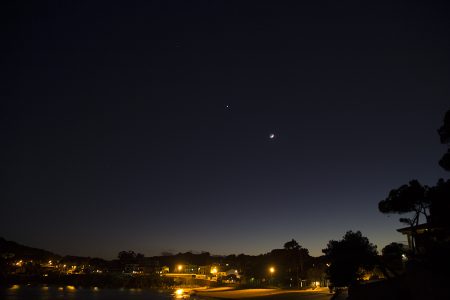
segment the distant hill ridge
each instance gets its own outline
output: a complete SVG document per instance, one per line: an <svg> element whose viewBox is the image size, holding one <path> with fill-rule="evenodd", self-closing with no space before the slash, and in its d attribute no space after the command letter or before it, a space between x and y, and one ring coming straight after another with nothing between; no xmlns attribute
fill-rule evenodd
<svg viewBox="0 0 450 300"><path fill-rule="evenodd" d="M56 260L61 258L61 256L46 250L30 247L11 241L8 241L1 237L0 238L0 256L8 256L13 255L24 259L37 260L43 260L41 261L50 260Z"/></svg>

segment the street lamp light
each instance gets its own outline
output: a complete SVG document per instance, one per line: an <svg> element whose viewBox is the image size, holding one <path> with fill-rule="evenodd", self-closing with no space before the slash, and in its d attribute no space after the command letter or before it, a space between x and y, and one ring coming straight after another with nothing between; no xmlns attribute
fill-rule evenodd
<svg viewBox="0 0 450 300"><path fill-rule="evenodd" d="M275 273L275 269L272 265L269 269L270 275L270 284L273 284L273 274Z"/></svg>
<svg viewBox="0 0 450 300"><path fill-rule="evenodd" d="M177 269L178 267L178 272L181 272L182 268L182 265L178 265Z"/></svg>

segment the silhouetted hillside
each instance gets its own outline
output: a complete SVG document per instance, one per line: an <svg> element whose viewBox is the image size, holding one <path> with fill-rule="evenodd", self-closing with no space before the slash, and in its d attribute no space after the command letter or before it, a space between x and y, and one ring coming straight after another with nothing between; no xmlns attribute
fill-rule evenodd
<svg viewBox="0 0 450 300"><path fill-rule="evenodd" d="M12 241L8 241L0 237L0 255L8 257L14 255L14 257L19 257L23 259L38 260L43 260L41 261L49 260L60 259L60 256L49 251L44 250L30 247L22 245Z"/></svg>

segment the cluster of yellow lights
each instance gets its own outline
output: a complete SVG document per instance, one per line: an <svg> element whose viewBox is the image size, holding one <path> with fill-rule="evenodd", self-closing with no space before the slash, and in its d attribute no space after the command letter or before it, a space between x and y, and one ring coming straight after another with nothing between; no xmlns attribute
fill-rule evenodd
<svg viewBox="0 0 450 300"><path fill-rule="evenodd" d="M214 274L216 274L218 271L216 267L215 267L211 269L211 273Z"/></svg>

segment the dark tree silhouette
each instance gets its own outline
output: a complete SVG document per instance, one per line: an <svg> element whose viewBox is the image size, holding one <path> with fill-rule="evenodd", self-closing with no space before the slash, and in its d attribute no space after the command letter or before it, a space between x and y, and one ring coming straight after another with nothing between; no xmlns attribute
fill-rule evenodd
<svg viewBox="0 0 450 300"><path fill-rule="evenodd" d="M292 239L291 241L285 243L284 245L284 249L289 250L297 250L301 248L301 247L296 240Z"/></svg>
<svg viewBox="0 0 450 300"><path fill-rule="evenodd" d="M129 264L142 262L144 258L144 255L140 253L136 253L133 251L120 251L118 255L119 261L124 264Z"/></svg>
<svg viewBox="0 0 450 300"><path fill-rule="evenodd" d="M390 271L393 275L397 276L403 269L403 255L406 255L406 250L403 244L399 243L392 242L384 247L382 250L382 266Z"/></svg>
<svg viewBox="0 0 450 300"><path fill-rule="evenodd" d="M423 186L416 180L411 181L408 185L404 185L397 189L392 190L387 198L379 202L379 211L386 214L395 213L401 214L413 212L412 218L400 218L400 221L409 225L411 229L412 239L411 241L412 253L416 255L416 226L420 224L420 216L424 215L426 223L433 227L437 227L450 228L450 180L439 179L438 183L434 187Z"/></svg>
<svg viewBox="0 0 450 300"><path fill-rule="evenodd" d="M431 213L433 216L433 222L440 226L444 226L448 230L450 227L450 220L449 216L450 212L450 180L445 181L442 179L440 179L437 185L431 188L430 192L430 196L432 203L431 208ZM439 128L438 132L440 137L440 143L448 145L447 153L445 153L439 162L440 166L446 170L446 171L450 171L450 110L448 110L445 115L443 125Z"/></svg>
<svg viewBox="0 0 450 300"><path fill-rule="evenodd" d="M416 180L411 180L408 185L403 185L397 189L391 190L387 198L379 203L378 209L383 213L396 213L401 214L413 212L414 213L412 218L401 218L400 221L408 224L411 226L418 226L422 214L428 222L429 217L430 199L426 196L429 189L427 186L423 186Z"/></svg>
<svg viewBox="0 0 450 300"><path fill-rule="evenodd" d="M120 253L119 251L118 258L119 260L125 262L133 261L136 257L136 253L133 251L121 251Z"/></svg>
<svg viewBox="0 0 450 300"><path fill-rule="evenodd" d="M416 179L409 182L409 183L391 191L386 199L379 202L378 208L381 213L396 213L401 214L411 212L413 213L412 218L401 218L400 221L409 224L411 229L411 248L413 256L419 254L426 259L430 259L440 257L445 257L443 249L450 250L450 244L448 240L450 233L450 180L439 179L436 186L429 187L425 185L421 185ZM450 109L445 115L443 124L438 130L441 144L450 145ZM417 231L421 215L425 216L426 226L426 230L420 234L420 247L424 251L417 251L416 246L418 236ZM441 159L439 163L445 170L450 171L450 147L447 152Z"/></svg>
<svg viewBox="0 0 450 300"><path fill-rule="evenodd" d="M443 156L439 162L440 166L446 170L450 172L450 110L445 113L446 114L444 118L444 124L439 128L438 132L440 136L440 142L443 144L448 144L449 148L445 154Z"/></svg>
<svg viewBox="0 0 450 300"><path fill-rule="evenodd" d="M431 220L432 224L439 227L450 228L450 180L439 179L438 183L434 186L430 188L427 193L427 196L430 202L430 212Z"/></svg>
<svg viewBox="0 0 450 300"><path fill-rule="evenodd" d="M396 259L401 259L403 253L404 255L405 251L403 244L399 243L392 242L384 247L382 250L382 256Z"/></svg>
<svg viewBox="0 0 450 300"><path fill-rule="evenodd" d="M360 231L354 232L349 230L344 236L342 240L338 241L330 240L326 249L321 250L331 263L327 271L331 282L335 286L348 286L356 282L362 275L361 270L372 270L377 260L377 253L376 246L369 242L368 238L363 236Z"/></svg>
<svg viewBox="0 0 450 300"><path fill-rule="evenodd" d="M289 267L289 275L291 276L295 269L295 272L297 287L300 283L300 276L305 276L304 268L305 260L309 255L308 249L304 248L298 244L297 240L292 239L284 244L284 248L287 252L287 257L290 262L290 265L293 265L293 269Z"/></svg>

